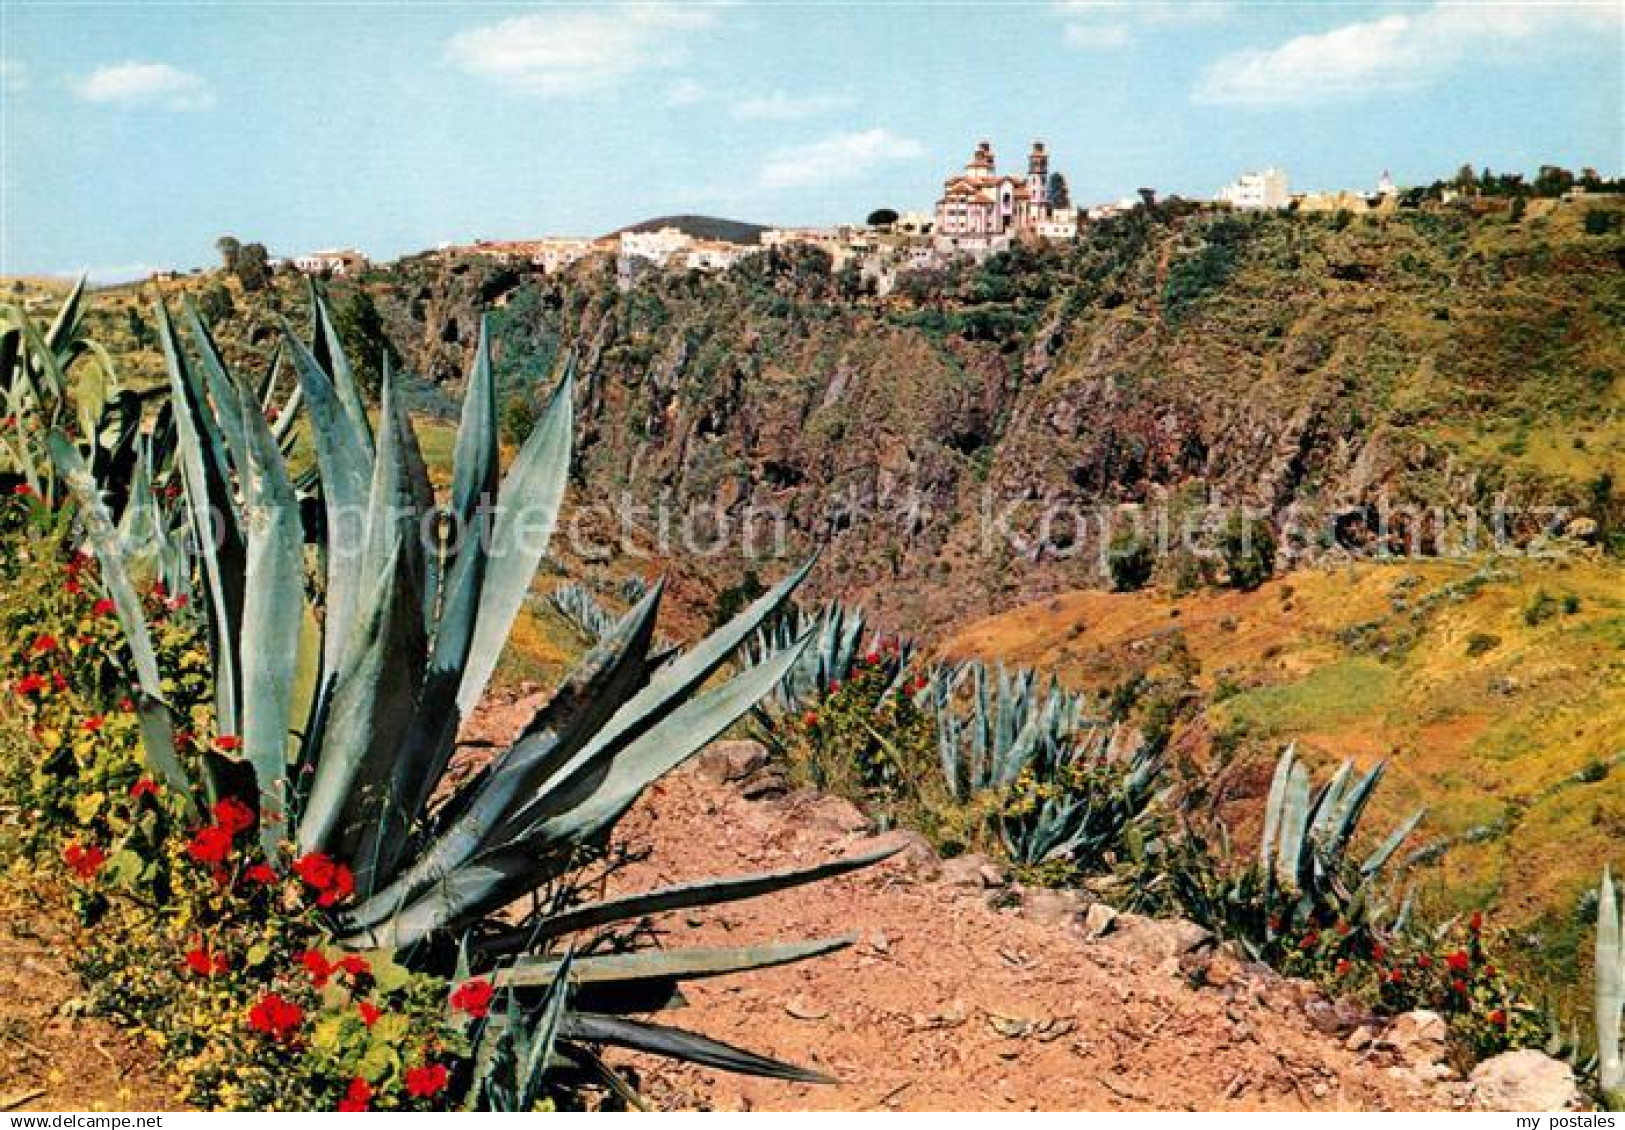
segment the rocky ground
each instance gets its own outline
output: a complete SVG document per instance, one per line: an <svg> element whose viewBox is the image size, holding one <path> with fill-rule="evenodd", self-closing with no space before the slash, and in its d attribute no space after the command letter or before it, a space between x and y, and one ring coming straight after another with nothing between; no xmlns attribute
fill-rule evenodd
<svg viewBox="0 0 1625 1130"><path fill-rule="evenodd" d="M622 1055L654 1102L666 1108L755 1109L1185 1109L1386 1110L1561 1106L1575 1095L1567 1068L1532 1052L1478 1069L1473 1080L1459 1079L1444 1064L1443 1021L1422 1012L1386 1022L1234 957L1194 925L1119 914L1066 893L1021 889L985 858L939 859L911 832L874 835L863 815L844 801L788 788L754 743L724 743L652 787L620 826L619 839L649 854L616 878L615 888L636 889L703 877L804 865L893 844L901 853L866 872L748 902L668 916L658 923L664 945L741 945L851 934L856 944L824 959L684 987L690 1005L670 1022L836 1076L838 1086L808 1086L738 1077ZM484 720L497 733L529 713L521 702Z"/></svg>

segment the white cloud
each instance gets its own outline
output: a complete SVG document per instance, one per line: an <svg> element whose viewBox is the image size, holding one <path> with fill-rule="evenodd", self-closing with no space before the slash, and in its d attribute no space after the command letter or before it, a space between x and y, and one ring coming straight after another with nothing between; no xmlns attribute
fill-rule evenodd
<svg viewBox="0 0 1625 1130"><path fill-rule="evenodd" d="M1469 59L1476 62L1499 53L1525 50L1543 40L1611 32L1618 37L1622 10L1614 5L1516 3L1495 5L1444 1L1424 8L1347 24L1326 32L1296 37L1272 48L1240 50L1217 60L1198 82L1194 97L1201 102L1252 105L1302 104L1414 88L1432 82Z"/></svg>
<svg viewBox="0 0 1625 1130"><path fill-rule="evenodd" d="M856 99L848 95L822 94L795 96L776 90L771 95L744 97L732 107L732 116L744 120L773 121L784 122L804 120L855 106Z"/></svg>
<svg viewBox="0 0 1625 1130"><path fill-rule="evenodd" d="M1064 22L1064 39L1069 45L1085 49L1106 50L1123 47L1147 32L1216 21L1228 15L1235 5L1229 0L1057 0L1054 6Z"/></svg>
<svg viewBox="0 0 1625 1130"><path fill-rule="evenodd" d="M72 85L79 100L94 103L129 105L154 105L169 109L180 110L205 108L213 104L213 96L204 78L163 63L131 62L99 67Z"/></svg>
<svg viewBox="0 0 1625 1130"><path fill-rule="evenodd" d="M669 67L683 59L686 36L714 22L714 10L645 3L594 9L556 10L523 15L457 32L446 45L446 59L454 66L521 92L549 96L577 94L610 87L641 71Z"/></svg>
<svg viewBox="0 0 1625 1130"><path fill-rule="evenodd" d="M25 67L20 61L11 59L0 59L0 89L9 94L18 93L26 89L29 84L28 75Z"/></svg>
<svg viewBox="0 0 1625 1130"><path fill-rule="evenodd" d="M861 179L883 164L920 158L926 151L918 141L896 135L882 127L864 131L838 133L814 142L780 149L770 154L759 175L759 183L766 188L792 188L852 182Z"/></svg>

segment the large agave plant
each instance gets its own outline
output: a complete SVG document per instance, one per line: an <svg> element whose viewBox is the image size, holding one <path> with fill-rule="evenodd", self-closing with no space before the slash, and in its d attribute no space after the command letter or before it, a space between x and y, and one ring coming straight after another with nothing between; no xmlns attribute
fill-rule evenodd
<svg viewBox="0 0 1625 1130"><path fill-rule="evenodd" d="M1347 760L1317 789L1308 767L1290 745L1278 760L1267 799L1258 853L1247 867L1227 868L1228 841L1221 839L1217 852L1195 831L1186 837L1185 851L1167 865L1179 903L1194 920L1240 942L1257 956L1318 919L1341 921L1355 929L1402 931L1410 915L1408 897L1392 915L1376 884L1397 851L1422 820L1426 810L1420 808L1390 831L1363 859L1350 855L1361 818L1386 769L1383 761L1361 776Z"/></svg>
<svg viewBox="0 0 1625 1130"><path fill-rule="evenodd" d="M166 309L159 308L201 602L208 613L219 728L239 736L267 857L323 852L353 868L357 899L334 917L334 933L351 948L392 947L414 964L441 969L459 944L475 972L493 975L511 1001L481 1067L482 1087L507 1063L505 1101L518 1102L551 1063L597 1064L593 1044L615 1044L739 1071L810 1080L821 1076L683 1030L632 1017L680 1002L679 982L797 960L849 944L844 937L780 946L600 954L606 930L660 912L747 898L866 866L879 854L794 870L689 883L587 902L569 879L646 787L730 726L797 664L806 640L713 688L707 684L737 648L783 605L808 568L794 573L691 651L671 658L650 646L663 589L655 584L543 701L512 746L465 780L449 773L460 723L479 703L541 559L564 493L569 468L573 382L567 374L504 477L500 471L492 369L484 326L468 380L448 499L436 502L412 425L386 366L377 421L371 419L320 301L313 349L287 331L283 346L300 383L317 470L321 518L305 524L289 463L248 384L227 372L202 323L191 318L193 352L184 348ZM137 662L149 760L178 788L190 786L174 748L130 572L90 471L60 436L54 451L72 486ZM205 793L229 788L230 773L215 773L202 783ZM496 916L528 894L534 896L524 913ZM307 563L320 580L307 592Z"/></svg>

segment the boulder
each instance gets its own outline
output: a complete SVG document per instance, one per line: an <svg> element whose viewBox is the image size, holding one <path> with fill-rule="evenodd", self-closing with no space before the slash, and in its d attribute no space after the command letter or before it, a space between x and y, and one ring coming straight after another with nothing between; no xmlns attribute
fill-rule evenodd
<svg viewBox="0 0 1625 1130"><path fill-rule="evenodd" d="M1110 930L1103 937L1104 944L1154 965L1178 958L1213 943L1213 935L1203 927L1184 919L1158 919L1131 913L1120 913L1114 919Z"/></svg>
<svg viewBox="0 0 1625 1130"><path fill-rule="evenodd" d="M768 751L761 743L750 740L728 740L714 743L701 752L696 762L698 772L709 779L722 783L741 781L765 767L768 762Z"/></svg>
<svg viewBox="0 0 1625 1130"><path fill-rule="evenodd" d="M1401 1062L1412 1067L1421 1067L1440 1063L1446 1057L1448 1030L1446 1023L1440 1015L1430 1010L1415 1010L1396 1017L1378 1039L1378 1046L1392 1051Z"/></svg>
<svg viewBox="0 0 1625 1130"><path fill-rule="evenodd" d="M1021 911L1024 916L1039 924L1049 926L1064 926L1077 921L1089 906L1084 897L1075 891L1038 888L1026 891L1022 896Z"/></svg>
<svg viewBox="0 0 1625 1130"><path fill-rule="evenodd" d="M1116 909L1103 902L1097 902L1090 905L1085 912L1082 925L1085 937L1093 939L1102 937L1111 930L1119 914Z"/></svg>
<svg viewBox="0 0 1625 1130"><path fill-rule="evenodd" d="M1008 881L1007 873L985 856L977 853L971 853L943 861L940 878L945 885L979 890L1006 886Z"/></svg>
<svg viewBox="0 0 1625 1130"><path fill-rule="evenodd" d="M833 796L823 796L807 807L803 814L803 819L808 827L830 831L840 834L865 834L873 831L873 825L869 818L853 803L842 798Z"/></svg>
<svg viewBox="0 0 1625 1130"><path fill-rule="evenodd" d="M1539 1112L1568 1110L1580 1105L1580 1092L1570 1066L1537 1050L1526 1048L1501 1054L1480 1063L1469 1076L1476 1105L1483 1109L1501 1112Z"/></svg>
<svg viewBox="0 0 1625 1130"><path fill-rule="evenodd" d="M928 840L920 833L911 829L897 829L880 835L862 847L866 851L878 851L899 848L898 852L887 861L886 866L899 868L906 874L923 881L929 881L941 876L943 863Z"/></svg>

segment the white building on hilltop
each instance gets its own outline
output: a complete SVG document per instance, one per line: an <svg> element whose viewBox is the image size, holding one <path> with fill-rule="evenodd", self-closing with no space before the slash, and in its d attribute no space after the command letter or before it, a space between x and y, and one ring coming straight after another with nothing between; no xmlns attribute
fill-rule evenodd
<svg viewBox="0 0 1625 1130"><path fill-rule="evenodd" d="M1272 166L1261 171L1243 173L1235 182L1220 189L1217 194L1216 199L1242 211L1277 210L1288 206L1290 197L1287 174L1283 169Z"/></svg>

